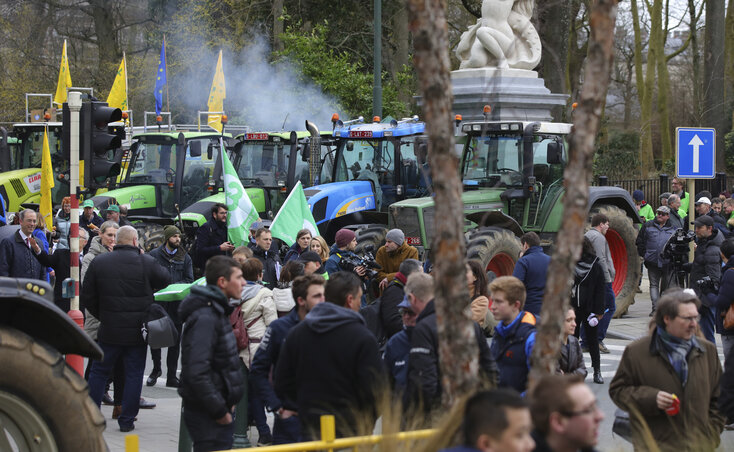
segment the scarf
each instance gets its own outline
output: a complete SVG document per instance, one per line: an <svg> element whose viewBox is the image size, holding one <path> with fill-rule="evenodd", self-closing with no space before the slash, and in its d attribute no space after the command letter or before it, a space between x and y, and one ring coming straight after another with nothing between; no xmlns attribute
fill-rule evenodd
<svg viewBox="0 0 734 452"><path fill-rule="evenodd" d="M662 327L658 326L656 335L658 345L664 352L679 378L685 388L688 376L688 366L687 357L694 346L698 348L698 342L694 336L689 340L684 340L673 336L666 332Z"/></svg>

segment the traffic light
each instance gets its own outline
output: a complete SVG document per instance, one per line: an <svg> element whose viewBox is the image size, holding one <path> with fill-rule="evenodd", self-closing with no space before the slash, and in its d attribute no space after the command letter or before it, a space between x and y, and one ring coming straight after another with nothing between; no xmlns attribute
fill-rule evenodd
<svg viewBox="0 0 734 452"><path fill-rule="evenodd" d="M122 117L121 109L109 107L106 102L93 101L83 104L80 117L81 129L81 154L84 161L84 186L91 189L104 187L106 179L116 177L120 172L120 162L115 159L115 150L120 148L122 144L120 135L116 133L110 133L108 123L120 121Z"/></svg>

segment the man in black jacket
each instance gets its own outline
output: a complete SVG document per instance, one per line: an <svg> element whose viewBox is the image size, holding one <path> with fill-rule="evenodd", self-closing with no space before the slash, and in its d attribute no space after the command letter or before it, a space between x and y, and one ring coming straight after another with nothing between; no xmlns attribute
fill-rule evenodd
<svg viewBox="0 0 734 452"><path fill-rule="evenodd" d="M195 249L194 255L195 257L195 266L201 270L203 270L208 259L213 256L220 255L224 255L234 250L235 246L228 241L226 220L227 218L227 206L221 203L215 203L211 209L211 218L203 226L199 227L196 234Z"/></svg>
<svg viewBox="0 0 734 452"><path fill-rule="evenodd" d="M36 226L36 212L29 209L25 209L19 213L20 223L20 229L0 242L0 276L46 280L46 268L37 260L33 256L30 241L34 230Z"/></svg>
<svg viewBox="0 0 734 452"><path fill-rule="evenodd" d="M382 325L382 329L388 340L391 336L403 330L403 321L398 306L402 302L405 295L404 291L404 287L408 277L415 272L422 272L422 266L419 260L412 259L407 259L400 264L399 269L393 280L387 287L380 298L379 314Z"/></svg>
<svg viewBox="0 0 734 452"><path fill-rule="evenodd" d="M238 302L245 283L239 263L233 259L225 256L215 256L208 260L205 268L206 286L193 286L190 294L181 304L179 314L185 325L182 341L182 364L181 383L178 391L182 398L183 416L193 442L195 452L223 450L232 448L234 428L232 411L244 394L245 386L235 337L228 316L234 311L230 300Z"/></svg>
<svg viewBox="0 0 734 452"><path fill-rule="evenodd" d="M707 277L714 282L718 283L721 275L721 264L720 247L724 240L723 234L714 226L714 221L709 215L702 215L693 222L696 236L696 248L694 252L694 259L690 267L690 286L695 292L698 298L707 302L701 305L700 312L701 317L699 325L706 339L715 344L715 323L714 308L710 307L699 283Z"/></svg>
<svg viewBox="0 0 734 452"><path fill-rule="evenodd" d="M98 342L104 353L104 360L93 362L89 378L89 393L95 404L100 405L106 382L119 358L124 362L125 383L122 404L122 412L118 419L120 430L127 433L135 428L133 422L138 412L147 348L141 332L147 309L154 301L153 293L169 284L169 275L152 257L140 254L137 231L132 226L123 226L117 232L116 245L112 252L98 255L92 262L86 272L82 291L81 302L88 311L99 320Z"/></svg>
<svg viewBox="0 0 734 452"><path fill-rule="evenodd" d="M149 253L162 267L168 269L171 284L182 283L192 283L194 280L192 260L181 245L181 232L176 226L168 225L164 228L164 244ZM179 343L167 349L167 374L166 387L178 387L179 381L176 374L180 349ZM151 349L151 356L153 363L153 368L146 382L146 386L153 386L161 375L161 349ZM178 316L178 311L181 301L161 302L161 304L174 322L180 334L183 325Z"/></svg>
<svg viewBox="0 0 734 452"><path fill-rule="evenodd" d="M70 310L70 298L62 298L62 291L63 281L70 277L70 248L57 249L50 255L44 251L42 247L31 237L31 244L36 258L42 265L53 268L55 272L54 298L54 302L62 311L67 312ZM84 229L79 229L79 248L83 249L88 240L88 232Z"/></svg>
<svg viewBox="0 0 734 452"><path fill-rule="evenodd" d="M375 421L375 392L377 384L384 382L382 368L376 340L365 325L363 318L359 314L362 292L360 280L352 272L337 272L330 275L325 288L326 303L317 304L305 318L291 330L282 346L275 373L275 391L282 403L284 409L297 412L301 422L303 439L318 437L321 414L333 414L336 418L336 437L365 433L359 427L367 427L371 434L373 425L367 426L364 420Z"/></svg>
<svg viewBox="0 0 734 452"><path fill-rule="evenodd" d="M423 273L414 273L408 278L405 288L405 292L413 309L418 315L411 339L411 347L408 360L408 380L406 394L406 406L415 407L422 405L425 411L431 411L440 404L442 390L440 368L438 358L438 336L436 316L434 302L434 281L431 275ZM485 338L478 324L475 324L475 333L478 345L480 370L484 378L494 384L498 373L496 363L492 358Z"/></svg>
<svg viewBox="0 0 734 452"><path fill-rule="evenodd" d="M263 265L263 276L262 280L270 290L277 287L280 269L280 260L276 250L271 250L272 240L272 235L268 228L262 227L255 232L256 247L252 248L254 257L258 259Z"/></svg>

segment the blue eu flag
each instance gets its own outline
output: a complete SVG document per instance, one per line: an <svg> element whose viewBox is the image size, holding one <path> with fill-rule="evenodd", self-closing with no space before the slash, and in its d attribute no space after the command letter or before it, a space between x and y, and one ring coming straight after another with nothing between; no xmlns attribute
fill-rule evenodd
<svg viewBox="0 0 734 452"><path fill-rule="evenodd" d="M167 82L166 66L165 43L165 37L160 52L160 54L154 95L155 99L155 107L156 115L160 115L163 103L163 89Z"/></svg>

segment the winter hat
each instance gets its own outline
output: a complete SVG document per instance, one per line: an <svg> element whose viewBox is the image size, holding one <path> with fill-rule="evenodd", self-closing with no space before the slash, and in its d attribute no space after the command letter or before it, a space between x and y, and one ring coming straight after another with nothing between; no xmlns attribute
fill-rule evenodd
<svg viewBox="0 0 734 452"><path fill-rule="evenodd" d="M316 252L312 251L306 251L302 253L301 254L298 260L304 263L309 262L315 262L320 263L322 262L320 257Z"/></svg>
<svg viewBox="0 0 734 452"><path fill-rule="evenodd" d="M395 243L399 246L403 246L402 245L405 239L403 231L399 229L392 229L386 233L386 240L389 240Z"/></svg>
<svg viewBox="0 0 734 452"><path fill-rule="evenodd" d="M666 215L669 215L670 213L670 208L666 206L659 206L656 212L660 212Z"/></svg>
<svg viewBox="0 0 734 452"><path fill-rule="evenodd" d="M169 239L175 235L180 235L181 233L180 229L177 227L173 225L166 225L164 229L164 242L167 243Z"/></svg>
<svg viewBox="0 0 734 452"><path fill-rule="evenodd" d="M641 190L635 190L632 195L634 200L637 201L643 201L645 197L643 191Z"/></svg>
<svg viewBox="0 0 734 452"><path fill-rule="evenodd" d="M340 229L335 236L335 243L338 248L343 248L347 246L350 242L356 238L356 234L352 230L346 229Z"/></svg>

